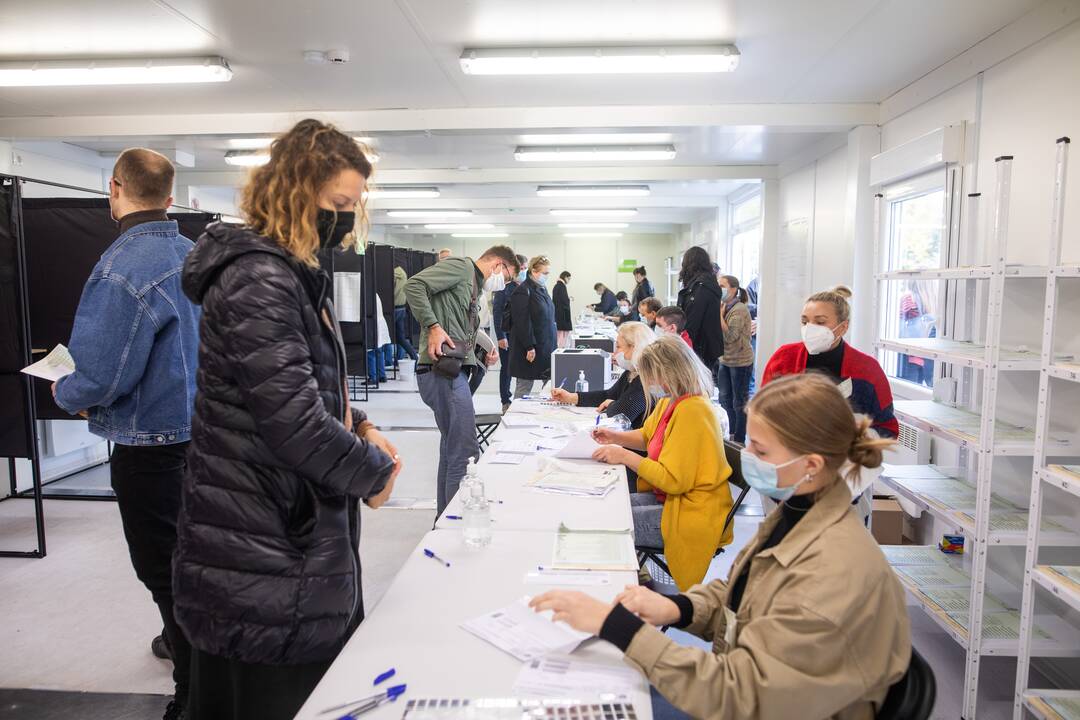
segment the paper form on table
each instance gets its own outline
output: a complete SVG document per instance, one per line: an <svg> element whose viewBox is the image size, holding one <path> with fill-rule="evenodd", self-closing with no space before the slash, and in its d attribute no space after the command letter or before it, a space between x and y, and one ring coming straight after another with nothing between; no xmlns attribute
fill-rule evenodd
<svg viewBox="0 0 1080 720"><path fill-rule="evenodd" d="M584 640L592 636L587 633L580 632L561 622L552 622L550 611L538 613L527 606L530 598L526 597L503 608L462 623L462 628L522 661L527 661L552 653L570 653Z"/></svg>

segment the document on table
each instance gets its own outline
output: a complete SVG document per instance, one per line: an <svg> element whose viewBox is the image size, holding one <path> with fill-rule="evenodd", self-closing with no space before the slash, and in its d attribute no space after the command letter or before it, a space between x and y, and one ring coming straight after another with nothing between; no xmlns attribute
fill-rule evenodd
<svg viewBox="0 0 1080 720"><path fill-rule="evenodd" d="M528 661L521 669L513 686L514 695L526 697L572 698L586 699L598 697L603 700L629 699L631 694L643 686L643 678L640 672L615 660L605 663L588 661L565 655L550 655Z"/></svg>
<svg viewBox="0 0 1080 720"><path fill-rule="evenodd" d="M551 622L552 612L537 613L527 606L530 598L526 597L503 608L462 623L462 628L522 661L527 661L553 653L570 653L584 640L592 636L587 633L580 632L561 622Z"/></svg>
<svg viewBox="0 0 1080 720"><path fill-rule="evenodd" d="M527 455L504 451L500 449L492 454L491 458L488 462L491 464L499 464L518 465L522 463Z"/></svg>
<svg viewBox="0 0 1080 720"><path fill-rule="evenodd" d="M555 540L553 555L552 569L626 570L631 571L638 568L636 554L630 530L573 530L561 524Z"/></svg>
<svg viewBox="0 0 1080 720"><path fill-rule="evenodd" d="M544 439L556 439L568 437L571 433L569 430L559 427L549 426L544 426L530 431L531 435Z"/></svg>
<svg viewBox="0 0 1080 720"><path fill-rule="evenodd" d="M591 459L594 452L601 447L592 437L590 431L586 430L580 430L572 435L567 443L556 453L556 457L568 459Z"/></svg>
<svg viewBox="0 0 1080 720"><path fill-rule="evenodd" d="M601 471L590 471L585 468L575 469L549 466L526 483L527 487L544 492L590 497L604 497L614 488L620 477L619 473L613 469ZM542 461L548 458L541 458Z"/></svg>
<svg viewBox="0 0 1080 720"><path fill-rule="evenodd" d="M945 564L936 565L911 565L893 568L900 576L919 588L951 586L956 587L965 587L970 585L970 577Z"/></svg>
<svg viewBox="0 0 1080 720"><path fill-rule="evenodd" d="M543 424L538 415L523 413L509 412L502 417L502 424L508 428L517 428L534 427Z"/></svg>
<svg viewBox="0 0 1080 720"><path fill-rule="evenodd" d="M558 587L563 586L601 586L611 584L611 574L606 572L580 571L570 570L566 571L548 570L539 570L525 574L525 583L531 585L538 585Z"/></svg>
<svg viewBox="0 0 1080 720"><path fill-rule="evenodd" d="M947 613L967 612L970 608L969 589L965 588L928 587L921 590L922 594ZM984 613L1001 612L1008 610L1003 604L988 593L983 600Z"/></svg>
<svg viewBox="0 0 1080 720"><path fill-rule="evenodd" d="M533 441L524 441L520 440L514 441L509 440L499 441L497 448L498 453L527 454L536 454L538 447L537 443Z"/></svg>
<svg viewBox="0 0 1080 720"><path fill-rule="evenodd" d="M946 563L943 553L935 546L916 546L886 545L881 547L889 564L893 566L918 565L933 565Z"/></svg>
<svg viewBox="0 0 1080 720"><path fill-rule="evenodd" d="M46 380L54 382L75 371L75 363L67 348L62 344L58 344L53 350L40 360L22 369L23 373Z"/></svg>

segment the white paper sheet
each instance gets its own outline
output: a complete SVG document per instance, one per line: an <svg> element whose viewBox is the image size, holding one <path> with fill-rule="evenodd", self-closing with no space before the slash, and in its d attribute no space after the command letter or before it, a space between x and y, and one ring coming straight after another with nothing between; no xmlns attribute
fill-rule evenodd
<svg viewBox="0 0 1080 720"><path fill-rule="evenodd" d="M518 465L522 463L526 456L522 454L506 452L500 450L493 453L489 461L490 464L497 464Z"/></svg>
<svg viewBox="0 0 1080 720"><path fill-rule="evenodd" d="M526 697L547 697L580 698L601 697L605 700L612 699L628 699L642 684L642 676L637 670L615 661L604 663L587 661L564 655L550 655L527 662L521 669L513 687L514 694Z"/></svg>
<svg viewBox="0 0 1080 720"><path fill-rule="evenodd" d="M75 363L67 348L62 344L58 344L53 350L40 360L22 369L22 373L54 382L75 371Z"/></svg>
<svg viewBox="0 0 1080 720"><path fill-rule="evenodd" d="M884 545L881 549L890 565L894 566L917 565L928 565L945 564L946 561L942 553L938 548L930 546L914 546Z"/></svg>
<svg viewBox="0 0 1080 720"><path fill-rule="evenodd" d="M538 448L537 443L532 441L513 441L507 440L505 441L500 441L497 447L498 453L508 453L528 455L536 453Z"/></svg>
<svg viewBox="0 0 1080 720"><path fill-rule="evenodd" d="M574 630L563 622L551 622L552 612L536 613L527 606L530 598L526 598L495 611L462 623L462 628L522 661L527 661L552 653L569 653L591 635Z"/></svg>
<svg viewBox="0 0 1080 720"><path fill-rule="evenodd" d="M591 436L590 430L580 430L569 438L568 442L556 453L556 457L567 459L591 459L594 452L601 447Z"/></svg>
<svg viewBox="0 0 1080 720"><path fill-rule="evenodd" d="M525 578L525 584L560 587L564 586L601 586L611 584L611 574L606 572L542 570L526 573Z"/></svg>
<svg viewBox="0 0 1080 720"><path fill-rule="evenodd" d="M530 431L531 435L541 438L548 439L567 438L571 433L570 431L562 427L548 426L544 426Z"/></svg>
<svg viewBox="0 0 1080 720"><path fill-rule="evenodd" d="M355 272L334 272L334 306L338 320L344 322L360 322L362 318L362 302L361 273Z"/></svg>
<svg viewBox="0 0 1080 720"><path fill-rule="evenodd" d="M556 538L551 567L555 569L573 569L586 568L596 570L637 570L638 564L630 530L619 531L574 530L561 526Z"/></svg>

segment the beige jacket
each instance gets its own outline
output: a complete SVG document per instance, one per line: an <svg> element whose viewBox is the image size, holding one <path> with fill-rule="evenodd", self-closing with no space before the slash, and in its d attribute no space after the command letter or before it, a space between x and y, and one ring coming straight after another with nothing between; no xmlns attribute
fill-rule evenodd
<svg viewBox="0 0 1080 720"><path fill-rule="evenodd" d="M727 583L719 581L693 587L688 593L695 611L688 631L713 642L713 653L677 644L652 625L645 625L635 635L626 654L672 704L697 718L753 720L872 720L890 685L901 678L909 664L911 644L909 623L902 588L874 541L852 509L847 483L840 482L827 491L777 546L756 554L778 521L778 510L763 521L754 540L737 556ZM729 586L752 558L750 573L736 618L733 643L725 642Z"/></svg>
<svg viewBox="0 0 1080 720"><path fill-rule="evenodd" d="M751 344L751 317L747 305L741 302L736 302L727 313L726 320L728 328L724 333L724 354L720 359L725 366L732 367L745 367L753 364L754 356Z"/></svg>

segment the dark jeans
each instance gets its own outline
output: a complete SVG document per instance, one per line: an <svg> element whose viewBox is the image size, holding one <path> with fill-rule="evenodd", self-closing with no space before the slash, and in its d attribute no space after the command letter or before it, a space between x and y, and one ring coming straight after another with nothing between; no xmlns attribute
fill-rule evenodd
<svg viewBox="0 0 1080 720"><path fill-rule="evenodd" d="M406 306L395 306L394 311L395 339L398 346L411 360L418 360L418 354L411 343L407 311Z"/></svg>
<svg viewBox="0 0 1080 720"><path fill-rule="evenodd" d="M754 354L755 361L751 366L751 374L749 390L749 397L752 398L756 391L756 380L754 371L756 364L756 350L757 338L756 334L751 336L751 347Z"/></svg>
<svg viewBox="0 0 1080 720"><path fill-rule="evenodd" d="M464 371L455 378L449 379L430 370L430 366L420 365L416 377L421 400L433 411L436 424L440 432L440 445L437 478L437 511L440 515L456 493L465 474L469 458L473 457L479 460L480 453L476 432L476 422L472 395L469 385L469 374Z"/></svg>
<svg viewBox="0 0 1080 720"><path fill-rule="evenodd" d="M652 704L652 712L653 720L689 720L691 716L676 708L653 687L650 686L650 693Z"/></svg>
<svg viewBox="0 0 1080 720"><path fill-rule="evenodd" d="M186 453L189 442L159 446L135 446L115 445L110 462L111 485L115 493L125 536L136 575L149 591L161 614L165 633L172 655L176 699L182 704L188 697L191 647L174 618L172 587L172 556L177 543L177 519L181 503L181 486L186 466Z"/></svg>
<svg viewBox="0 0 1080 720"><path fill-rule="evenodd" d="M192 656L192 686L187 715L188 720L292 720L330 666L331 661L298 665L264 665L226 659L195 649ZM357 697L366 695L360 690Z"/></svg>
<svg viewBox="0 0 1080 720"><path fill-rule="evenodd" d="M511 381L509 366L509 349L505 349L499 348L500 368L500 394L501 400L504 405L511 403L512 399L511 391L510 387Z"/></svg>
<svg viewBox="0 0 1080 720"><path fill-rule="evenodd" d="M753 366L735 367L729 367L720 362L717 371L718 400L727 412L729 420L732 439L740 443L745 443L746 423L746 407L749 397L750 382L753 375Z"/></svg>

